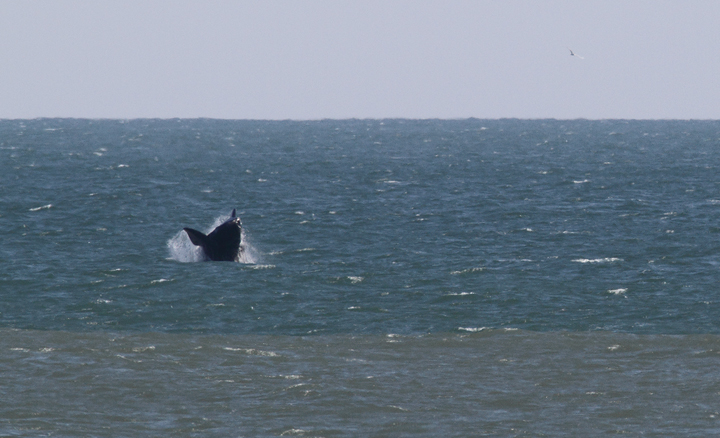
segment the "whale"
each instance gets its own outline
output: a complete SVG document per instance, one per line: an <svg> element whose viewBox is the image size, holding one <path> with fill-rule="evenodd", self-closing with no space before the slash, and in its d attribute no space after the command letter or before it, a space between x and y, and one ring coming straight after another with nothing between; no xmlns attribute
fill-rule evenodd
<svg viewBox="0 0 720 438"><path fill-rule="evenodd" d="M218 226L207 235L201 232L191 228L183 228L192 243L197 246L201 247L207 259L214 261L238 261L243 249L241 245L241 234L242 228L240 218L236 216L236 210L233 208L230 219Z"/></svg>

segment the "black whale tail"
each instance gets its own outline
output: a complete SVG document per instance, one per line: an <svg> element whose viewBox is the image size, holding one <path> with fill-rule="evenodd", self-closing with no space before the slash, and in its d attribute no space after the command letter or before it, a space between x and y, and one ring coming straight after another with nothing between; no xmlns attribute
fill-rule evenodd
<svg viewBox="0 0 720 438"><path fill-rule="evenodd" d="M197 246L205 247L207 240L207 236L203 233L194 229L190 228L183 228L193 244Z"/></svg>
<svg viewBox="0 0 720 438"><path fill-rule="evenodd" d="M208 243L208 236L201 232L197 230L190 228L182 228L187 234L193 244L197 246L206 247ZM231 219L236 218L236 209L233 209L230 217Z"/></svg>

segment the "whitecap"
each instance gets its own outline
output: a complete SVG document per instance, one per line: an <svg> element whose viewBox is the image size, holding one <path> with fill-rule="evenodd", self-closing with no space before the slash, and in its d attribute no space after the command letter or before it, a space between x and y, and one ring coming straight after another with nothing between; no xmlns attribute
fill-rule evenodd
<svg viewBox="0 0 720 438"><path fill-rule="evenodd" d="M164 282L172 281L173 280L162 278L157 280L153 280L152 279L151 284L163 283Z"/></svg>
<svg viewBox="0 0 720 438"><path fill-rule="evenodd" d="M620 288L616 289L608 290L607 292L612 294L619 295L624 294L627 290L627 288Z"/></svg>
<svg viewBox="0 0 720 438"><path fill-rule="evenodd" d="M270 357L276 357L280 355L271 351L267 351L254 349L226 347L223 347L223 350L237 352L243 352L247 354L252 355Z"/></svg>
<svg viewBox="0 0 720 438"><path fill-rule="evenodd" d="M272 269L276 267L276 265L270 264L250 264L250 266L247 266L251 269Z"/></svg>
<svg viewBox="0 0 720 438"><path fill-rule="evenodd" d="M620 258L616 258L612 257L613 258L609 258L587 259L576 259L572 260L573 262L584 263L609 263L618 261L622 261L624 260Z"/></svg>
<svg viewBox="0 0 720 438"><path fill-rule="evenodd" d="M485 268L483 267L473 267L475 268L470 268L462 270L451 271L450 275L457 275L469 273L480 272L485 270Z"/></svg>
<svg viewBox="0 0 720 438"><path fill-rule="evenodd" d="M297 429L293 428L282 432L280 435L281 436L296 435L303 435L308 431L301 429Z"/></svg>
<svg viewBox="0 0 720 438"><path fill-rule="evenodd" d="M458 330L472 333L484 331L491 329L488 327L458 327Z"/></svg>
<svg viewBox="0 0 720 438"><path fill-rule="evenodd" d="M33 212L38 211L45 209L48 209L52 207L52 204L48 204L46 205L29 209L29 211Z"/></svg>

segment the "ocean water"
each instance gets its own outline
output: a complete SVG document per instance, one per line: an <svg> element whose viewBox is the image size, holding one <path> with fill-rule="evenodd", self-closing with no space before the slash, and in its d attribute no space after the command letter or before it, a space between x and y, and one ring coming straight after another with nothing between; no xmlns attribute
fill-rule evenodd
<svg viewBox="0 0 720 438"><path fill-rule="evenodd" d="M604 436L618 434L661 436L710 436L720 432L720 309L717 290L720 283L720 121L398 120L282 121L37 119L0 122L0 436ZM205 262L181 230L184 226L208 231L228 217L234 207L243 221L243 263Z"/></svg>

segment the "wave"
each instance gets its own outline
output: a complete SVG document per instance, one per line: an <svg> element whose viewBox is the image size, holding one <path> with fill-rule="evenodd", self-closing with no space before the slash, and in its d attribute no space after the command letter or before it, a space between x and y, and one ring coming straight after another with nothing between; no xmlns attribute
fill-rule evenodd
<svg viewBox="0 0 720 438"><path fill-rule="evenodd" d="M619 261L623 261L624 260L620 258L610 257L612 258L608 258L586 259L576 259L572 260L573 262L584 263L610 263Z"/></svg>

